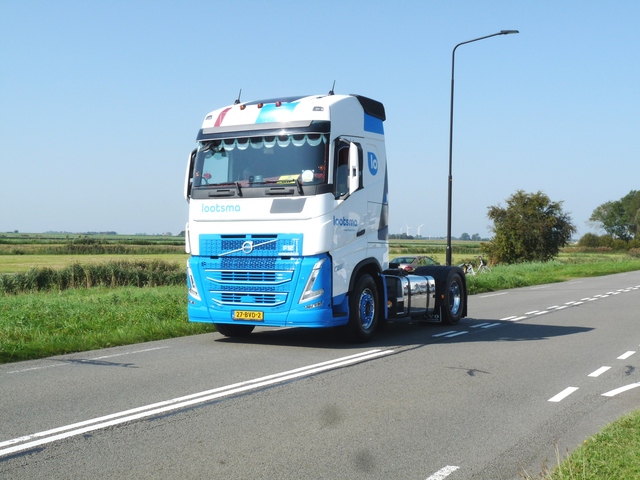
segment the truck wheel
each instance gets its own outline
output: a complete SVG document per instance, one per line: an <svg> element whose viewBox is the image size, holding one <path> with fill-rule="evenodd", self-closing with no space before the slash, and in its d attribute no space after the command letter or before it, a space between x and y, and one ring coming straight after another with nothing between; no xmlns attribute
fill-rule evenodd
<svg viewBox="0 0 640 480"><path fill-rule="evenodd" d="M372 337L377 325L379 316L378 301L378 295L376 283L370 275L364 274L357 280L354 290L350 295L349 302L350 317L347 326L347 333L349 340L359 343L369 341Z"/></svg>
<svg viewBox="0 0 640 480"><path fill-rule="evenodd" d="M217 324L216 322L215 326L217 331L221 334L228 337L240 337L249 335L254 329L254 325L246 325L224 324Z"/></svg>
<svg viewBox="0 0 640 480"><path fill-rule="evenodd" d="M454 325L458 323L462 317L464 310L466 298L464 290L464 284L460 274L454 271L450 271L445 284L444 297L444 301L442 305L442 313L444 322Z"/></svg>

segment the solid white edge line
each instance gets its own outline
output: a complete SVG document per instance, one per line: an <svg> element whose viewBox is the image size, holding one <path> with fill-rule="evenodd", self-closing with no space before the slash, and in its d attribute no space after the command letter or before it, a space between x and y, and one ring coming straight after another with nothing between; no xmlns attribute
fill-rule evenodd
<svg viewBox="0 0 640 480"><path fill-rule="evenodd" d="M449 466L444 467L436 472L432 475L427 478L426 480L443 480L447 477L452 473L460 468L461 467L455 466L451 466L447 465Z"/></svg>
<svg viewBox="0 0 640 480"><path fill-rule="evenodd" d="M550 402L559 402L579 389L577 388L579 387L568 387L553 397L548 400Z"/></svg>
<svg viewBox="0 0 640 480"><path fill-rule="evenodd" d="M102 356L88 359L79 359L81 360L90 361L95 360L99 360L107 358L111 358L115 357L122 356L139 353L143 353L169 348L169 346L162 346L160 347L156 347L133 351L129 352L125 352L116 354Z"/></svg>
<svg viewBox="0 0 640 480"><path fill-rule="evenodd" d="M373 350L317 364L230 385L124 411L53 429L1 442L0 447L28 441L35 438L48 437L43 439L0 450L0 457L47 443L95 430L189 406L223 397L309 375L389 354L395 350ZM67 431L59 435L49 436L56 433Z"/></svg>
<svg viewBox="0 0 640 480"><path fill-rule="evenodd" d="M501 293L496 293L479 296L478 298L482 299L492 297L504 295L508 294L510 292L503 292Z"/></svg>
<svg viewBox="0 0 640 480"><path fill-rule="evenodd" d="M378 352L381 350L372 350L348 356L292 370L237 383L184 396L165 401L155 403L92 419L52 429L35 434L6 441L0 443L0 447L25 441L35 437L41 437L84 426L94 423L100 422L127 415L195 398L231 389L245 385L263 381L281 376L338 362Z"/></svg>
<svg viewBox="0 0 640 480"><path fill-rule="evenodd" d="M590 377L597 377L603 373L609 370L612 367L607 366L603 366L588 375Z"/></svg>
<svg viewBox="0 0 640 480"><path fill-rule="evenodd" d="M618 394L635 388L640 387L640 383L635 383L629 385L612 390L601 395L608 397L612 397Z"/></svg>
<svg viewBox="0 0 640 480"><path fill-rule="evenodd" d="M92 361L105 359L106 358L110 358L140 353L145 353L151 351L169 348L169 346L164 346L160 347L157 347L134 351L126 352L98 357L90 358L72 359L77 363L88 363ZM23 373L23 372L39 370L48 368L64 366L69 366L73 364L69 362L59 361L60 363L49 365L45 365L41 366L22 369L18 370L8 371L7 374Z"/></svg>

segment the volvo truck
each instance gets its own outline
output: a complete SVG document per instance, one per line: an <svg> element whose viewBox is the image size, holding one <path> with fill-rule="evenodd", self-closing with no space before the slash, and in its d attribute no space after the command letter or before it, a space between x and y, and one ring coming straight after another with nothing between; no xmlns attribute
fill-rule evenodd
<svg viewBox="0 0 640 480"><path fill-rule="evenodd" d="M212 111L205 118L197 137L197 147L189 156L183 193L190 207L185 233L186 251L191 254L187 264L188 311L189 321L213 323L224 336L242 336L250 334L256 326L325 328L341 327L351 341L364 342L388 322L404 319L454 324L467 315L467 287L462 269L448 266L417 267L410 275L389 263L389 214L388 169L384 135L385 109L382 103L362 95L342 95L330 93L326 95L299 96L240 102ZM397 161L393 168L398 172L403 168ZM424 205L433 203L425 193Z"/></svg>

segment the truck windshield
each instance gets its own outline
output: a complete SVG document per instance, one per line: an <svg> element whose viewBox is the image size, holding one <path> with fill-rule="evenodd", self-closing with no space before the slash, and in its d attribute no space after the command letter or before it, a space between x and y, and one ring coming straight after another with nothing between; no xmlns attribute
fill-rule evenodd
<svg viewBox="0 0 640 480"><path fill-rule="evenodd" d="M202 188L239 183L242 187L255 187L267 184L294 184L300 182L307 185L327 183L328 135L320 133L301 133L275 136L257 136L219 139L204 141L199 144L194 172L193 188Z"/></svg>

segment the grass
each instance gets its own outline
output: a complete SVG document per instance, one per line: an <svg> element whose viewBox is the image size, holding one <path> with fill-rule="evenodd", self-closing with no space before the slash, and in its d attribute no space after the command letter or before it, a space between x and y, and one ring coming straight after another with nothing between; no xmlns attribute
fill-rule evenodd
<svg viewBox="0 0 640 480"><path fill-rule="evenodd" d="M188 323L186 309L186 294L184 285L148 288L126 287L115 288L101 287L86 289L73 289L55 292L40 292L0 296L0 363L12 362L69 353L215 331L213 325Z"/></svg>
<svg viewBox="0 0 640 480"><path fill-rule="evenodd" d="M557 451L557 464L553 470L543 465L541 473L537 477L533 477L525 472L521 472L520 476L529 480L536 478L547 480L591 480L614 479L640 479L640 409L624 416L605 427L598 433L590 437L578 448L572 452L563 460Z"/></svg>
<svg viewBox="0 0 640 480"><path fill-rule="evenodd" d="M606 275L631 271L640 270L640 258L623 255L602 255L598 256L576 256L549 262L539 262L491 267L494 271L490 274L477 274L473 276L467 276L468 289L470 294L482 293L505 289L522 287L566 281L571 279Z"/></svg>

